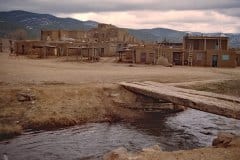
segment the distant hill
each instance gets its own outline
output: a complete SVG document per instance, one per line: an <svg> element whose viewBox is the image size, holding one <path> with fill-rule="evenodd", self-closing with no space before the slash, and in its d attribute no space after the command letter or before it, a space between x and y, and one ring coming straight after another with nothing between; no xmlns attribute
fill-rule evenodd
<svg viewBox="0 0 240 160"><path fill-rule="evenodd" d="M78 30L86 30L97 27L98 22L92 21L82 21L70 18L61 18L48 14L40 14L29 12L17 10L18 11L0 12L0 37L5 37L11 33L17 30L24 30L27 34L27 38L32 39L40 37L40 29L55 29ZM152 42L159 41L167 40L171 42L181 42L184 35L186 35L188 32L174 30L170 29L160 28L154 28L152 29L128 29L128 32L140 40ZM226 36L230 37L230 47L240 47L240 33L238 34L225 33ZM207 35L218 35L221 33L208 33ZM196 34L201 35L202 33L195 32L194 35Z"/></svg>
<svg viewBox="0 0 240 160"><path fill-rule="evenodd" d="M0 36L2 37L11 32L17 29L22 29L27 31L30 38L36 38L40 36L40 30L43 29L67 29L71 30L88 29L96 27L98 23L93 21L80 21L75 19L69 18L60 18L47 14L40 14L23 11L12 11L8 12L0 12Z"/></svg>
<svg viewBox="0 0 240 160"><path fill-rule="evenodd" d="M173 42L181 42L184 35L186 35L186 32L183 32L170 29L160 28L154 28L152 29L137 29L139 30L133 29L128 29L129 33L133 35L137 38L141 40L154 42L156 41L160 41L167 40Z"/></svg>
<svg viewBox="0 0 240 160"><path fill-rule="evenodd" d="M186 34L196 35L215 36L219 36L223 34L223 33L208 33L194 32L193 33L180 31L162 28L155 28L151 29L142 29L136 30L132 29L128 29L130 34L131 34L138 38L138 39L153 42L158 41L160 42L164 40L166 40L170 42L182 42L183 38ZM232 34L234 33L224 33L224 35L228 37L229 37L229 39L230 47L240 48L240 33Z"/></svg>

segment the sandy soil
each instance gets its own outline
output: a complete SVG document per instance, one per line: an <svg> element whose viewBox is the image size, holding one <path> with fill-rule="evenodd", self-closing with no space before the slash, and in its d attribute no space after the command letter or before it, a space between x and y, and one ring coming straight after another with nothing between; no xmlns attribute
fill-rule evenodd
<svg viewBox="0 0 240 160"><path fill-rule="evenodd" d="M109 82L132 81L139 81L152 80L162 82L184 82L188 81L211 80L216 80L229 79L240 78L240 68L214 68L192 67L177 66L173 67L169 67L146 65L135 65L131 67L127 64L114 63L114 58L106 58L97 63L75 62L66 62L64 58L50 59L30 59L23 57L11 57L6 53L0 53L0 81L7 83L31 83L54 82L66 83L70 84L93 83L105 83Z"/></svg>

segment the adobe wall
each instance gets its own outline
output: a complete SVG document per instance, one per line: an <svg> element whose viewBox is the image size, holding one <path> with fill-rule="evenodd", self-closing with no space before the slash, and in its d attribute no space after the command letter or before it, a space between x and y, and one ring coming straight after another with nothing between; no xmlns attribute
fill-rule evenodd
<svg viewBox="0 0 240 160"><path fill-rule="evenodd" d="M31 54L33 50L33 46L36 45L41 45L45 43L41 41L15 41L14 44L14 52L18 55L24 55Z"/></svg>
<svg viewBox="0 0 240 160"><path fill-rule="evenodd" d="M236 54L236 58L237 66L240 66L240 54Z"/></svg>
<svg viewBox="0 0 240 160"><path fill-rule="evenodd" d="M217 55L218 57L218 62L217 67L236 67L236 53L233 51L222 50L220 51L212 50L208 50L206 54L206 66L211 67L212 67L212 59L213 55ZM230 58L228 59L227 59L223 57L227 57L226 56Z"/></svg>
<svg viewBox="0 0 240 160"><path fill-rule="evenodd" d="M151 47L139 47L135 49L135 55L136 63L143 63L142 60L142 53L145 53L145 64L152 64L154 61L154 56L156 51L155 48Z"/></svg>
<svg viewBox="0 0 240 160"><path fill-rule="evenodd" d="M207 60L206 52L202 51L195 51L194 53L193 51L193 56L192 63L193 61L193 66L206 66L206 58ZM186 58L188 58L187 56Z"/></svg>
<svg viewBox="0 0 240 160"><path fill-rule="evenodd" d="M41 33L41 40L43 41L47 41L49 36L50 40L51 41L59 41L60 39L59 30L53 30L45 31L47 30L42 30Z"/></svg>
<svg viewBox="0 0 240 160"><path fill-rule="evenodd" d="M235 67L237 66L236 57L236 53L233 51L222 51L220 57L218 57L222 60L219 61L219 67ZM229 60L224 60L224 56L227 56L225 55L229 55Z"/></svg>

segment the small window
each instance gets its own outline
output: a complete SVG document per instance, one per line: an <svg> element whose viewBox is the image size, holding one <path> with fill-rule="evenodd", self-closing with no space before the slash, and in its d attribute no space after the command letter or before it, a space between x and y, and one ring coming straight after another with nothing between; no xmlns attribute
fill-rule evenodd
<svg viewBox="0 0 240 160"><path fill-rule="evenodd" d="M222 60L224 61L228 61L230 59L229 56L230 55L225 54L223 55L222 56Z"/></svg>

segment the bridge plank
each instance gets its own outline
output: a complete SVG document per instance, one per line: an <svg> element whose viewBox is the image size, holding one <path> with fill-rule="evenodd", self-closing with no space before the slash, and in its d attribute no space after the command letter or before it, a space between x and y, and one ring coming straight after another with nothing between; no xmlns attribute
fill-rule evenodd
<svg viewBox="0 0 240 160"><path fill-rule="evenodd" d="M148 81L144 82L123 82L119 84L123 86L127 89L137 93L145 95L150 97L164 100L178 105L182 105L188 107L211 113L228 117L238 119L240 119L240 99L236 97L231 96L227 96L213 93L201 91L197 91L189 89L178 88L173 86L169 86L165 84L164 84Z"/></svg>

